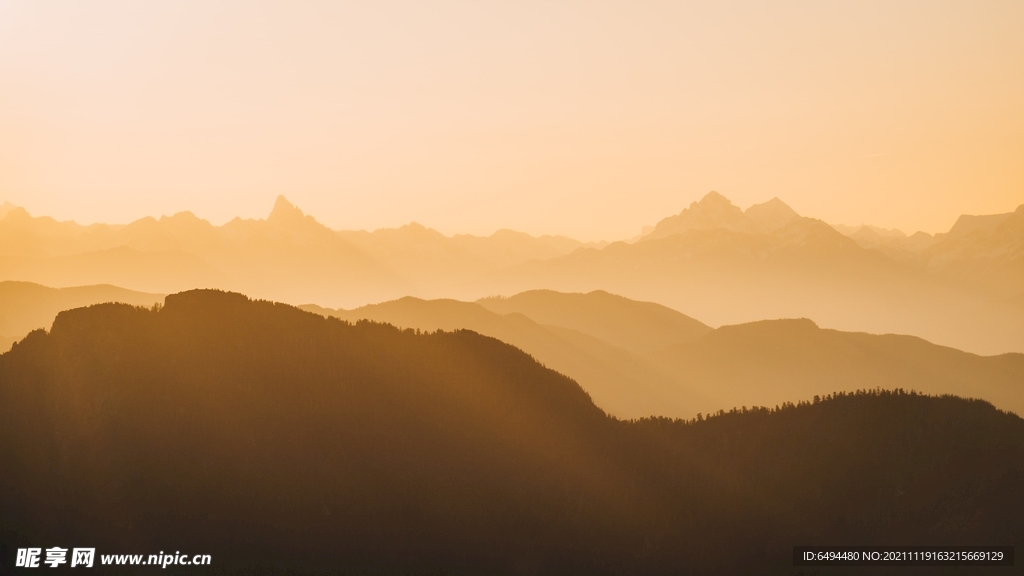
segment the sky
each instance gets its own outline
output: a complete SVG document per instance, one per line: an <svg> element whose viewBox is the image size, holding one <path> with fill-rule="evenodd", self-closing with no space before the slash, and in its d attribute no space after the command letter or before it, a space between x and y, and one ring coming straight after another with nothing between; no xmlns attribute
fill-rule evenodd
<svg viewBox="0 0 1024 576"><path fill-rule="evenodd" d="M1024 202L1024 7L1020 0L970 2L870 0L844 2L512 1L239 2L210 0L177 2L0 0L0 199L63 220L116 223L188 210L219 225L236 216L265 218L279 193L333 229L374 229L418 222L444 232L486 234L504 228L590 240L629 238L715 189L743 208L777 196L802 214L833 222L935 232L947 230L959 215L1008 212Z"/></svg>

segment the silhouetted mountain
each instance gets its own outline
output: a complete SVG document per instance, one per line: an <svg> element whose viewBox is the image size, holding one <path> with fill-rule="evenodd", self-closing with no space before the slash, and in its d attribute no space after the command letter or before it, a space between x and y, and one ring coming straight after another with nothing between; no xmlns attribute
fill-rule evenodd
<svg viewBox="0 0 1024 576"><path fill-rule="evenodd" d="M913 389L935 395L948 394L986 399L1002 409L1024 414L1024 353L984 357L937 345L912 336L864 334L821 329L808 319L766 321L722 327L694 342L679 344L647 356L653 364L687 384L683 389L705 390L705 397L715 403L704 405L704 412L740 405L753 406L773 406L791 399L804 399L834 391L852 391L860 388Z"/></svg>
<svg viewBox="0 0 1024 576"><path fill-rule="evenodd" d="M408 266L423 262L423 256L428 256L428 261L436 261L442 253L454 262L462 260L488 268L496 268L535 259L543 259L563 255L586 244L561 236L546 236L534 237L527 234L510 230L500 230L488 237L465 235L456 235L449 237L414 222L396 229L382 229L371 232L361 231L339 231L343 236L362 248L390 262L394 258L405 258L397 266ZM601 247L601 243L585 245Z"/></svg>
<svg viewBox="0 0 1024 576"><path fill-rule="evenodd" d="M942 273L923 264L920 257L903 248L896 252L864 248L823 222L803 217L790 218L785 225L770 232L754 232L755 224L720 195L710 194L678 216L663 221L655 231L633 244L617 242L600 250L581 248L566 256L522 264L496 273L491 282L511 293L541 288L567 292L605 290L638 300L651 301L691 313L712 324L736 324L768 318L807 317L833 328L880 333L905 333L977 353L989 354L1024 351L1024 316L1006 301L1016 288L995 291L963 274ZM1017 274L1018 260L1010 258L999 260L978 258L966 261L992 269L985 277ZM1010 242L1014 234L999 235L1000 247ZM1018 286L1017 280L1006 280L1007 287Z"/></svg>
<svg viewBox="0 0 1024 576"><path fill-rule="evenodd" d="M491 297L479 300L479 304L490 310L501 314L520 313L540 323L573 329L597 338L634 353L658 351L675 344L694 341L712 329L705 324L669 308L650 302L639 302L602 291L596 291L586 294L567 294L545 289L520 293L507 298Z"/></svg>
<svg viewBox="0 0 1024 576"><path fill-rule="evenodd" d="M961 216L951 230L923 252L922 256L929 269L975 285L980 285L1006 297L1024 292L1024 205L1020 205L1014 213L984 216Z"/></svg>
<svg viewBox="0 0 1024 576"><path fill-rule="evenodd" d="M965 237L973 233L978 232L991 233L1015 214L1013 213L1004 213L1006 214L983 215L961 215L954 224L947 234L954 237Z"/></svg>
<svg viewBox="0 0 1024 576"><path fill-rule="evenodd" d="M569 253L585 244L562 236L547 236L535 237L519 232L500 230L488 237L457 235L449 237L416 223L394 229L384 229L373 231L339 231L339 235L356 245L372 258L407 278L415 293L452 296L478 294L486 289L483 279L487 273L509 266L533 260L552 258ZM604 244L589 244L598 247Z"/></svg>
<svg viewBox="0 0 1024 576"><path fill-rule="evenodd" d="M718 229L731 231L752 233L760 231L756 225L744 215L742 211L719 193L711 191L698 202L694 202L677 215L666 218L657 223L653 231L646 235L642 240L652 240L686 232L693 230L714 230Z"/></svg>
<svg viewBox="0 0 1024 576"><path fill-rule="evenodd" d="M694 202L679 214L662 220L642 239L651 240L695 230L712 230L719 229L745 233L771 233L784 227L801 216L776 197L766 202L753 205L744 212L719 193L711 191L698 202Z"/></svg>
<svg viewBox="0 0 1024 576"><path fill-rule="evenodd" d="M859 227L832 225L836 230L855 241L862 248L880 251L895 260L916 264L920 263L921 253L926 249L938 241L937 237L920 231L908 236L900 230L892 229L883 229L878 227L865 225Z"/></svg>
<svg viewBox="0 0 1024 576"><path fill-rule="evenodd" d="M897 229L885 229L880 227L868 225L854 226L849 226L838 224L831 224L835 229L844 235L850 237L855 237L862 234L864 238L880 238L900 240L908 238L905 232Z"/></svg>
<svg viewBox="0 0 1024 576"><path fill-rule="evenodd" d="M597 288L577 288L595 286L632 298L669 303L678 309L686 309L706 320L701 310L711 312L713 322L742 321L756 310L767 309L776 314L780 309L798 308L808 305L799 290L813 293L816 302L824 298L821 283L847 283L877 269L891 276L908 274L903 268L880 254L862 249L824 223L800 217L773 234L750 234L722 229L694 230L661 238L644 240L635 244L615 243L601 250L581 249L567 256L518 266L506 272L504 278L509 284L538 285L561 291L590 291ZM642 291L655 297L637 296Z"/></svg>
<svg viewBox="0 0 1024 576"><path fill-rule="evenodd" d="M746 217L757 225L758 229L764 232L773 232L784 227L795 219L801 217L795 211L775 196L769 201L751 206L743 212Z"/></svg>
<svg viewBox="0 0 1024 576"><path fill-rule="evenodd" d="M369 320L425 331L466 329L495 338L521 349L546 366L571 377L581 385L600 408L620 418L635 418L652 415L692 415L708 401L698 392L679 386L677 380L667 376L627 350L585 331L557 322L545 326L521 313L493 312L481 304L448 300L425 300L408 297L397 300L348 310L332 310L313 305L301 306L305 310L350 321ZM604 332L601 318L632 324L636 333L646 324L653 328L675 328L666 321L670 313L688 320L685 316L669 311L657 310L646 318L627 319L620 316L624 309L645 309L645 303L631 302L611 295L595 296L592 300L623 300L627 304L596 311L592 301L589 307L597 315L588 327L598 327L597 333ZM684 326L684 334L690 334L701 323L692 320ZM665 330L666 344L684 341ZM528 295L515 303L535 303L534 295ZM555 294L550 298L581 296Z"/></svg>
<svg viewBox="0 0 1024 576"><path fill-rule="evenodd" d="M988 215L961 215L949 232L932 235L918 232L908 237L899 230L886 230L870 226L854 227L834 226L841 232L856 241L861 247L878 250L895 259L908 261L939 275L947 281L953 279L970 286L981 287L1001 298L1013 295L1024 289L1024 204L1013 213Z"/></svg>
<svg viewBox="0 0 1024 576"><path fill-rule="evenodd" d="M273 226L280 228L303 229L303 228L318 229L317 223L313 217L305 215L302 211L294 206L282 195L276 198L275 204L267 219L267 223Z"/></svg>
<svg viewBox="0 0 1024 576"><path fill-rule="evenodd" d="M469 329L516 346L549 367L577 380L601 409L622 419L652 415L689 418L696 414L741 405L769 405L839 391L852 391L866 385L912 389L931 394L954 394L985 399L1000 408L1024 414L1024 389L1013 383L1024 380L1020 354L982 357L938 346L916 338L890 335L883 336L818 329L811 321L774 321L726 326L716 330L671 309L602 292L570 295L547 290L526 292L507 298L489 297L476 303L407 298L345 311L306 305L304 309L350 321L368 319L423 331ZM90 304L115 301L151 307L164 297L107 286L54 289L28 283L2 282L0 288L0 345L3 351L31 330L49 326L59 311ZM1019 307L1024 300L1009 302Z"/></svg>
<svg viewBox="0 0 1024 576"><path fill-rule="evenodd" d="M0 219L2 219L11 211L19 207L14 205L9 202L5 201L0 207Z"/></svg>
<svg viewBox="0 0 1024 576"><path fill-rule="evenodd" d="M108 285L85 286L57 289L26 282L0 282L0 335L7 337L7 341L0 340L0 352L7 351L13 341L19 340L33 330L48 328L60 311L106 302L118 302L147 307L163 302L164 295L136 292Z"/></svg>
<svg viewBox="0 0 1024 576"><path fill-rule="evenodd" d="M563 255L584 244L564 237L546 236L538 238L511 231L500 231L486 238L461 235L449 237L415 224L396 229L371 232L333 231L279 196L267 220L236 219L218 227L187 212L159 218L144 218L124 226L97 225L85 226L44 218L32 218L23 208L14 208L0 218L0 280L32 281L55 286L108 283L145 291L168 292L198 287L214 287L244 291L265 297L300 302L316 301L323 304L360 303L411 294L478 296L487 291L480 286L482 276L495 269L536 259Z"/></svg>
<svg viewBox="0 0 1024 576"><path fill-rule="evenodd" d="M377 573L608 574L749 573L790 573L793 544L915 544L926 542L1017 544L1024 531L1024 421L982 402L894 393L843 395L812 404L726 413L701 421L616 421L603 415L576 384L501 342L466 331L426 334L365 322L356 325L233 294L199 291L169 296L161 310L109 304L60 313L50 332L35 331L0 358L0 535L6 564L16 547L85 542L101 551L173 550L210 552L220 571L332 570Z"/></svg>
<svg viewBox="0 0 1024 576"><path fill-rule="evenodd" d="M726 326L714 330L682 314L651 303L638 302L607 293L565 294L549 291L532 291L505 298L487 298L475 304L450 300L423 301L412 297L350 310L331 310L309 305L302 308L351 321L366 319L427 331L469 329L516 346L546 365L576 380L602 410L624 419L650 415L686 418L735 406L770 406L836 392L851 392L864 387L903 388L936 395L952 394L983 399L1002 409L1024 414L1024 354L983 357L940 346L915 337L844 332L820 329L810 320L778 320Z"/></svg>
<svg viewBox="0 0 1024 576"><path fill-rule="evenodd" d="M408 296L470 300L538 289L585 293L602 290L687 311L716 326L772 318L807 317L833 329L911 334L981 355L1024 351L1024 314L1013 299L1024 292L1024 237L1021 212L990 217L964 217L948 234L903 236L901 232L863 226L852 232L801 216L776 198L742 211L719 193L711 193L678 214L665 219L635 243L586 244L561 236L534 237L504 229L488 237L448 236L414 223L393 230L335 232L280 197L267 220L235 220L217 227L186 212L169 217L142 219L125 226L82 225L29 216L22 208L11 208L0 221L0 280L22 280L57 286L109 283L137 290L163 293L198 287L229 289L282 301L350 307Z"/></svg>

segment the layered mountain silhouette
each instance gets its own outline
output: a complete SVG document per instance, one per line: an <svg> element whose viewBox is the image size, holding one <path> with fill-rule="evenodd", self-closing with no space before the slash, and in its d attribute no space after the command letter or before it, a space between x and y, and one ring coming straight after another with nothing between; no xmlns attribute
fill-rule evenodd
<svg viewBox="0 0 1024 576"><path fill-rule="evenodd" d="M494 283L507 287L507 293L543 288L567 292L585 292L601 289L635 299L657 302L692 314L713 325L741 323L768 318L808 317L823 325L843 330L911 334L953 347L984 354L1024 351L1024 317L1014 298L1024 284L1024 268L1019 268L1013 219L1006 219L998 231L980 232L969 241L973 246L984 233L995 250L971 249L959 264L940 264L938 256L958 234L936 241L920 242L920 253L910 252L910 241L898 250L864 246L822 221L799 216L777 199L742 211L715 192L675 216L662 220L652 231L633 243L617 242L601 249L579 249L566 256L521 264L500 272Z"/></svg>
<svg viewBox="0 0 1024 576"><path fill-rule="evenodd" d="M14 205L9 202L5 201L0 207L0 219L4 218L11 211L19 207Z"/></svg>
<svg viewBox="0 0 1024 576"><path fill-rule="evenodd" d="M305 310L350 321L369 320L425 331L468 329L518 347L546 366L574 378L602 409L619 417L632 418L654 415L691 416L697 412L695 407L707 405L710 400L695 388L681 386L678 380L661 371L620 344L622 338L601 338L617 327L630 326L634 335L654 327L652 337L637 339L644 350L654 341L666 345L691 340L708 328L679 313L653 305L631 301L608 294L572 295L547 293L521 295L499 302L517 304L524 302L542 310L553 301L570 299L583 306L562 307L569 315L554 321L543 314L501 313L490 308L498 301L490 299L478 303L443 300L427 301L409 297L350 310L331 310L312 305L302 306ZM646 318L628 315L628 311L643 310L654 308L655 313ZM605 306L609 301L619 306ZM574 321L584 319L586 325Z"/></svg>
<svg viewBox="0 0 1024 576"><path fill-rule="evenodd" d="M363 302L417 293L440 295L455 286L472 291L484 272L533 259L561 255L585 244L563 237L536 237L504 230L486 238L467 236L446 237L415 224L396 229L372 232L334 232L279 196L267 220L245 220L237 218L219 227L186 212L158 219L145 218L124 226L104 225L79 226L73 222L58 222L48 217L32 218L23 208L11 208L0 221L0 280L30 281L55 286L111 283L131 289L166 293L194 287L212 287L241 290L263 297L300 302L342 303Z"/></svg>
<svg viewBox="0 0 1024 576"><path fill-rule="evenodd" d="M982 287L1004 297L1014 297L1024 293L1024 204L1013 213L989 215L961 215L949 232L932 235L919 232L909 236L898 230L885 230L870 226L853 227L835 226L838 230L853 239L862 247L878 249L895 258L908 260L935 273Z"/></svg>
<svg viewBox="0 0 1024 576"><path fill-rule="evenodd" d="M871 227L847 228L800 216L778 198L742 210L714 191L676 215L662 220L635 242L587 244L559 236L535 237L503 229L488 237L445 235L415 223L394 229L372 231L331 231L280 196L267 220L235 220L217 227L186 212L158 219L146 218L124 226L101 225L82 226L31 215L6 203L0 221L0 280L30 281L52 286L110 284L152 293L168 293L196 287L222 288L292 303L348 308L404 297L470 299L542 289L586 293L604 291L685 311L712 325L736 324L772 318L811 318L821 326L848 331L909 334L974 353L1024 352L1024 213L962 217L947 234L911 234Z"/></svg>
<svg viewBox="0 0 1024 576"><path fill-rule="evenodd" d="M194 291L168 296L160 309L109 303L60 313L49 332L35 331L0 357L0 553L10 559L14 548L53 542L87 542L101 550L172 550L212 552L217 565L244 572L476 573L515 574L678 574L681 566L700 574L790 573L793 544L917 544L921 542L1017 544L1023 531L1024 421L985 402L893 392L844 394L772 410L738 410L691 422L654 419L626 422L607 417L571 379L545 368L515 348L469 331L422 333L364 321L354 324L235 294Z"/></svg>
<svg viewBox="0 0 1024 576"><path fill-rule="evenodd" d="M621 418L636 418L653 415L684 418L739 406L767 406L865 387L901 388L935 394L952 394L983 399L1002 409L1024 414L1024 355L979 356L940 346L915 337L844 332L822 329L807 319L756 322L713 329L696 320L658 304L635 301L605 292L575 294L541 290L521 293L508 298L490 297L474 302L405 298L349 310L304 305L301 309L354 322L365 319L423 331L468 329L523 349L542 364L576 380L602 410ZM0 325L7 343L5 349L34 329L48 327L60 310L106 302L124 302L149 307L163 302L163 296L101 286L55 289L27 283L0 282Z"/></svg>
<svg viewBox="0 0 1024 576"><path fill-rule="evenodd" d="M653 415L685 418L740 406L775 406L786 402L865 388L901 388L939 395L950 394L983 399L1002 409L1024 414L1024 354L980 356L937 345L912 336L854 333L823 329L806 319L763 321L711 329L696 320L656 304L634 301L608 293L566 294L550 291L532 291L505 298L485 298L476 303L408 298L347 310L333 310L311 305L302 306L306 310L351 321L366 319L424 331L469 329L519 347L545 365L575 379L604 411L624 419Z"/></svg>
<svg viewBox="0 0 1024 576"><path fill-rule="evenodd" d="M719 229L744 233L771 233L784 227L800 215L776 197L765 203L752 206L744 212L719 193L712 191L698 202L694 202L679 214L660 221L649 234L644 235L640 240L653 240L687 232L693 230L712 230Z"/></svg>
<svg viewBox="0 0 1024 576"><path fill-rule="evenodd" d="M478 304L494 312L502 314L520 313L540 323L579 331L634 353L658 351L679 343L692 342L711 331L710 327L679 312L652 302L639 302L602 291L596 291L586 294L557 292L549 290L538 290L520 293L508 298L492 297L477 300Z"/></svg>
<svg viewBox="0 0 1024 576"><path fill-rule="evenodd" d="M6 281L0 283L0 353L7 351L13 342L22 338L34 329L48 329L60 311L106 302L118 302L147 307L163 303L164 295L136 292L109 285L85 286L57 289L31 283Z"/></svg>
<svg viewBox="0 0 1024 576"><path fill-rule="evenodd" d="M878 335L821 329L808 319L766 321L722 327L694 342L678 344L648 355L644 359L663 371L698 389L715 391L705 393L722 407L741 406L774 406L788 398L805 399L835 391L852 391L862 387L890 389L897 388L914 389L932 394L948 394L983 398L1004 409L1024 415L1024 354L1015 353L984 357L933 344L916 337L897 335Z"/></svg>
<svg viewBox="0 0 1024 576"><path fill-rule="evenodd" d="M953 277L966 279L1011 298L1024 294L1024 204L1013 213L985 216L961 216L951 230L926 249L921 254L928 268Z"/></svg>

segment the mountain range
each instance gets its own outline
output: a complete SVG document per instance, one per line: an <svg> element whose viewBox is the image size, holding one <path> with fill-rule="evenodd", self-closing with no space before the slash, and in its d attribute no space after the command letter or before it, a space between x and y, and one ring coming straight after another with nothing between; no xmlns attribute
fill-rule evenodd
<svg viewBox="0 0 1024 576"><path fill-rule="evenodd" d="M878 247L864 246L822 221L799 216L777 199L742 211L718 193L711 193L678 214L665 219L634 243L617 242L600 249L582 247L565 256L528 262L499 271L493 281L511 293L540 288L580 293L600 289L639 300L654 301L697 317L712 325L735 324L770 318L811 318L820 325L841 330L915 335L940 344L982 354L1024 351L1024 266L1024 209L1010 215L981 219L987 224L962 233L963 223L911 254L908 241L899 258ZM974 222L970 216L960 222Z"/></svg>
<svg viewBox="0 0 1024 576"><path fill-rule="evenodd" d="M58 313L62 311L107 302L115 302L148 307L163 303L164 295L138 292L108 285L83 286L63 288L52 288L28 282L0 281L0 353L6 352L15 341L20 340L31 331L38 329L49 329Z"/></svg>
<svg viewBox="0 0 1024 576"><path fill-rule="evenodd" d="M330 230L280 196L266 221L236 219L217 227L187 211L159 219L145 218L126 225L96 224L84 227L72 222L58 222L48 217L32 218L23 208L9 207L0 221L0 280L30 281L53 286L66 286L108 283L136 290L165 293L199 287L240 289L265 298L290 301L357 302L430 291L474 281L484 272L533 259L562 255L586 244L558 236L535 237L505 229L485 238L463 235L447 237L414 223L398 229L371 232Z"/></svg>
<svg viewBox="0 0 1024 576"><path fill-rule="evenodd" d="M809 319L773 320L711 328L687 316L654 303L638 302L604 292L567 294L547 290L526 292L507 298L485 298L474 303L451 300L422 300L410 297L349 310L332 310L313 305L302 306L305 310L350 321L369 320L425 331L467 329L507 342L527 352L543 364L575 379L601 409L620 418L637 418L651 415L687 418L743 406L774 406L838 392L851 392L863 388L904 389L939 395L947 394L984 399L1003 409L1024 414L1024 354L1012 353L995 356L980 356L937 345L916 337L845 332L820 328Z"/></svg>
<svg viewBox="0 0 1024 576"><path fill-rule="evenodd" d="M509 345L469 331L423 333L364 320L353 323L235 294L204 290L169 295L161 307L102 304L59 313L49 331L35 330L0 357L0 555L13 559L16 547L85 542L102 552L175 550L213 554L212 573L531 574L678 574L681 567L698 574L793 574L792 546L800 544L910 545L928 541L1019 545L1024 475L1024 420L981 401L882 391L837 394L772 409L740 409L687 421L658 418L624 421L606 416L577 384ZM537 307L535 294L512 306ZM1012 573L1010 568L984 568L986 574ZM698 344L725 328L699 335Z"/></svg>
<svg viewBox="0 0 1024 576"><path fill-rule="evenodd" d="M676 343L694 340L710 328L677 312L654 304L637 302L605 293L565 294L547 291L521 294L508 299L489 298L478 302L447 300L423 300L410 297L350 310L333 310L307 304L301 309L349 321L370 320L425 331L466 329L495 338L521 349L546 366L575 379L603 410L620 417L633 418L653 415L692 416L709 401L693 387L681 387L677 379L657 369L636 353L636 349L660 349ZM560 308L560 316L553 318L548 313L553 305ZM630 336L646 334L629 344Z"/></svg>
<svg viewBox="0 0 1024 576"><path fill-rule="evenodd" d="M714 191L677 214L664 219L635 241L589 244L558 236L536 237L504 230L487 237L446 236L417 224L373 232L330 230L280 196L267 220L234 220L218 227L187 212L157 219L147 218L122 226L99 224L84 226L31 215L6 203L0 215L0 280L28 281L59 287L106 283L148 293L170 293L199 286L235 290L257 297L293 303L347 308L409 296L426 299L449 298L470 301L497 294L511 294L540 289L585 293L599 290L674 308L714 326L778 318L811 318L821 326L848 331L907 334L974 353L1024 352L1024 208L1009 214L961 217L948 233L905 235L866 226L851 230L801 216L777 198L742 210Z"/></svg>
<svg viewBox="0 0 1024 576"><path fill-rule="evenodd" d="M714 328L659 304L636 301L601 291L582 294L537 290L506 297L487 297L471 303L449 299L427 300L409 297L347 310L304 304L304 310L349 321L369 320L422 331L469 330L498 339L521 349L546 366L575 379L601 409L619 418L639 418L653 415L684 418L742 406L774 406L827 394L867 388L903 389L984 399L1002 409L1024 414L1024 354L1010 353L997 356L980 356L933 344L912 336L863 334L822 329L807 319L762 321ZM35 329L48 329L59 311L107 302L120 302L148 307L163 304L164 296L103 286L56 289L24 282L0 282L0 324L9 346Z"/></svg>

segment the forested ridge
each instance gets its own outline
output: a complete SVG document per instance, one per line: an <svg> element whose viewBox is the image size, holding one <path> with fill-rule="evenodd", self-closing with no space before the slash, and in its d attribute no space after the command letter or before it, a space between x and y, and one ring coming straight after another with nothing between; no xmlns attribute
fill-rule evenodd
<svg viewBox="0 0 1024 576"><path fill-rule="evenodd" d="M886 390L842 395L770 409L741 409L691 421L660 419L619 421L602 413L579 386L513 347L469 331L422 333L369 322L348 323L286 306L216 291L193 291L168 296L164 306L148 309L110 303L60 313L49 332L35 331L0 357L0 533L6 563L18 546L92 546L112 552L192 551L213 554L217 570L368 571L372 573L571 574L792 573L793 544L1020 544L1024 529L1024 420L981 401Z"/></svg>

